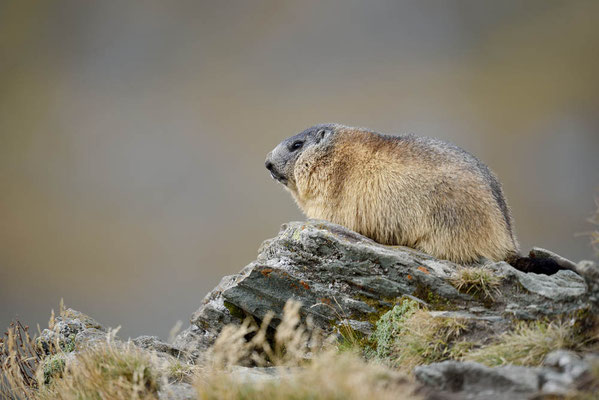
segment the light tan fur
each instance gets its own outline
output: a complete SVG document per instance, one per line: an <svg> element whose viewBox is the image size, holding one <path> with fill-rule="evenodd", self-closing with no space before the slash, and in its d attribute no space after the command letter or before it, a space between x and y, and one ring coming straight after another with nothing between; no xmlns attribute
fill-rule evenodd
<svg viewBox="0 0 599 400"><path fill-rule="evenodd" d="M344 226L384 244L409 246L439 258L461 263L476 262L482 257L494 260L504 260L518 253L518 246L511 229L511 217L503 213L490 188L488 179L472 166L472 160L464 160L459 154L443 149L444 142L423 142L415 139L396 140L364 130L338 126L333 144L325 148L316 146L306 149L295 162L292 178L287 186L299 206L309 218L327 220Z"/></svg>

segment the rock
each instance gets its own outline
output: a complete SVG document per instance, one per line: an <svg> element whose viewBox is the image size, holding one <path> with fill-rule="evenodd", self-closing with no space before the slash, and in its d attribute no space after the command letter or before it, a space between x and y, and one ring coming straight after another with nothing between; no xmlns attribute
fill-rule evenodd
<svg viewBox="0 0 599 400"><path fill-rule="evenodd" d="M196 399L197 395L195 390L192 385L185 383L171 383L161 388L158 392L158 398L161 400L189 400Z"/></svg>
<svg viewBox="0 0 599 400"><path fill-rule="evenodd" d="M381 245L341 226L324 221L311 220L303 222L293 222L283 225L277 237L265 241L260 248L257 260L249 264L238 274L225 277L216 288L207 295L199 309L192 315L190 327L182 332L174 342L177 347L194 353L197 357L214 342L223 326L230 323L240 323L247 315L261 320L270 309L276 316L271 323L273 327L277 326L284 305L289 298L302 302L301 314L305 318L310 317L315 325L329 333L337 330L340 324L347 324L363 335L369 335L377 318L393 306L400 297L409 296L427 304L431 310L449 312L486 323L494 331L506 330L509 318L529 319L566 314L597 307L591 300L599 296L591 284L595 271L594 267L584 266L587 275L583 277L571 270L563 270L551 276L520 272L505 262L487 263L483 267L502 278L498 296L492 300L459 292L451 283L451 279L460 267L452 262L437 259L409 248ZM551 256L537 248L537 256ZM575 265L564 259L564 265Z"/></svg>
<svg viewBox="0 0 599 400"><path fill-rule="evenodd" d="M162 341L156 336L140 336L134 339L133 338L133 343L137 346L143 349L149 350L161 353L165 353L175 357L180 357L182 354L181 350L172 345L169 344Z"/></svg>
<svg viewBox="0 0 599 400"><path fill-rule="evenodd" d="M257 259L235 275L227 276L204 298L200 307L191 317L190 326L178 335L173 345L166 343L154 336L141 336L131 341L135 346L152 354L158 371L176 360L191 368L190 362L200 364L226 324L240 324L248 316L259 322L270 312L274 313L269 328L276 328L282 317L284 305L290 298L301 303L300 316L327 334L338 334L350 327L359 341L372 334L380 317L406 298L413 307L412 314L424 315L435 333L443 331L439 324L449 320L460 321L458 338L461 345L455 353L445 342L434 342L442 351L439 358L420 358L429 364L416 367L413 374L424 387L423 395L428 399L453 398L481 400L528 399L537 396L570 396L577 390L593 392L597 384L593 375L599 366L599 355L560 350L548 354L543 364L535 367L513 366L490 367L474 362L453 360L431 363L436 361L462 357L466 351L490 344L521 320L560 320L566 328L587 329L599 311L599 266L586 260L576 264L546 250L534 248L530 256L555 258L565 269L551 276L520 272L505 262L488 262L475 266L493 279L492 296L457 284L464 267L408 248L382 245L338 225L322 221L311 221L286 223L275 238L267 240L261 245ZM44 379L51 379L53 373L67 362L76 362L76 353L83 347L109 341L122 342L111 331L86 315L70 309L61 313L51 328L43 331L38 342L49 355L57 344L65 354L52 360L44 370ZM236 382L254 383L280 379L283 374L294 374L294 369L233 367L230 372ZM159 393L160 399L190 399L198 396L192 386L162 372L164 381ZM398 335L393 324L388 337L407 337Z"/></svg>
<svg viewBox="0 0 599 400"><path fill-rule="evenodd" d="M543 364L546 368L543 369L543 384L541 389L542 393L558 395L568 395L572 393L573 389L583 389L586 381L593 369L599 367L599 354L590 353L583 356L571 351L559 350L548 354Z"/></svg>
<svg viewBox="0 0 599 400"><path fill-rule="evenodd" d="M492 368L473 362L466 362L446 361L425 366L416 367L414 373L417 380L426 386L442 392L459 393L463 395L465 399L482 400L510 400L527 399L533 394L538 392L540 385L540 378L538 369L514 366Z"/></svg>
<svg viewBox="0 0 599 400"><path fill-rule="evenodd" d="M107 336L107 329L92 318L82 313L72 309L65 309L55 320L54 325L50 328L44 330L37 339L38 345L43 349L46 354L53 353L57 346L62 350L68 352L73 351L77 345L85 345L100 340L105 340Z"/></svg>
<svg viewBox="0 0 599 400"><path fill-rule="evenodd" d="M531 251L532 257L554 257L565 269L551 276L520 272L505 262L487 262L480 266L501 279L493 298L459 292L452 283L462 267L451 262L434 258L409 248L382 245L338 225L323 221L311 221L286 223L275 238L267 240L261 245L257 259L236 274L223 278L218 286L207 295L199 308L192 316L190 326L177 337L174 345L198 358L214 343L223 325L238 324L247 316L260 320L271 310L275 316L270 323L273 328L279 323L284 304L290 299L301 302L301 315L329 334L339 332L340 325L348 326L365 337L373 333L374 323L402 297L408 297L426 305L430 315L436 318L454 318L464 322L471 328L463 335L462 340L488 344L493 338L512 327L514 320L537 320L541 318L564 318L575 323L599 311L599 267L591 262L574 263L546 250L536 248ZM489 367L473 362L446 361L418 367L414 372L418 380L436 393L452 393L460 398L479 399L524 399L537 394L569 394L588 373L589 361L570 352L560 352L548 355L544 366L532 368L516 366ZM272 379L260 372L258 379ZM251 370L250 376L259 370Z"/></svg>
<svg viewBox="0 0 599 400"><path fill-rule="evenodd" d="M54 354L57 345L61 351L68 353L101 343L106 343L107 341L122 342L116 335L116 331L109 329L102 325L92 318L82 313L72 309L66 309L56 318L53 327L43 330L37 341L46 354ZM157 353L159 355L178 358L184 355L177 347L161 341L160 339L154 336L141 336L132 340L133 344L141 349Z"/></svg>
<svg viewBox="0 0 599 400"><path fill-rule="evenodd" d="M448 361L416 367L414 373L417 380L424 385L445 394L459 394L461 398L477 400L495 400L545 398L541 396L566 396L574 394L591 370L591 363L595 356L582 357L571 351L558 350L551 353L546 357L543 367L532 368L512 365L492 368L473 362L466 362Z"/></svg>

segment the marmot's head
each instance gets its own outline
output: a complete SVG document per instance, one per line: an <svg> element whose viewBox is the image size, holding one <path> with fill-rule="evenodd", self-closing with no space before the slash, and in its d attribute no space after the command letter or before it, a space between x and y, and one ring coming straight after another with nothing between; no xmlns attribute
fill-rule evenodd
<svg viewBox="0 0 599 400"><path fill-rule="evenodd" d="M333 124L323 124L311 127L296 135L284 140L267 155L265 165L273 178L281 183L294 193L297 191L296 182L296 177L299 171L311 168L315 160L319 159L321 155L325 154L328 147L331 146L332 140L336 130L340 126ZM301 168L296 168L296 166L301 166Z"/></svg>

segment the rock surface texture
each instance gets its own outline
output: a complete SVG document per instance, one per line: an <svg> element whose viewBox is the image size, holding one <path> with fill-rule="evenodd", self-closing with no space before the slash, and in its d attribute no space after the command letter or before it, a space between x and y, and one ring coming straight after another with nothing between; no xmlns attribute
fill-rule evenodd
<svg viewBox="0 0 599 400"><path fill-rule="evenodd" d="M224 324L239 323L249 315L260 321L269 310L276 314L271 323L274 328L287 300L294 299L302 303L301 315L312 319L315 325L330 333L337 332L341 325L348 325L364 336L369 335L382 314L392 308L398 298L409 297L425 304L433 316L459 318L476 325L475 336L496 335L507 330L515 320L537 320L549 317L597 314L598 310L599 269L593 262L569 263L573 270L562 270L551 276L520 272L505 262L490 262L479 266L501 279L490 296L458 290L451 281L461 267L449 261L438 260L409 248L384 246L335 224L323 220L285 223L277 237L265 241L260 248L257 260L249 264L238 274L224 277L218 286L206 296L200 308L192 315L191 326L176 337L175 346L197 357L213 344ZM589 364L572 354L564 366L549 365L537 368L506 366L494 368L471 362L448 361L418 368L414 374L421 383L438 391L460 393L469 398L502 399L528 398L541 393L566 393ZM531 254L541 257L553 254L535 248Z"/></svg>
<svg viewBox="0 0 599 400"><path fill-rule="evenodd" d="M402 299L410 299L419 303L433 318L456 318L472 327L463 337L482 343L507 331L518 322L560 318L573 324L585 324L586 319L599 313L599 268L595 263L584 261L577 264L562 260L571 270L562 270L551 276L520 272L505 262L490 262L477 266L496 278L496 283L486 291L474 291L456 284L456 275L462 267L447 261L439 260L408 248L384 246L337 225L322 221L307 221L284 224L278 236L262 243L257 259L248 265L238 274L224 277L218 286L205 297L201 306L191 317L191 325L178 336L172 345L153 337L143 336L133 340L133 345L168 358L200 361L226 324L239 324L248 316L261 321L270 310L276 315L271 322L273 328L279 324L285 303L291 298L302 303L300 315L327 333L338 334L341 327L351 327L361 338L367 338L376 328L376 321ZM545 395L567 395L584 383L590 372L591 365L599 365L595 354L558 350L549 354L542 365L531 367L509 365L491 367L470 361L442 361L419 366L413 371L416 379L433 393L431 398L505 399L530 399ZM58 343L66 348L105 339L111 332L91 318L70 309L49 330L45 330L39 340L43 343ZM161 398L192 398L194 394L191 385L174 383L161 389ZM272 374L259 370L242 369L248 379L272 379ZM536 248L531 254L538 257L553 256L548 252Z"/></svg>
<svg viewBox="0 0 599 400"><path fill-rule="evenodd" d="M280 316L284 305L289 298L302 302L302 315L310 316L320 328L330 331L343 322L347 322L357 331L369 334L379 316L393 306L396 298L410 296L426 304L433 310L458 313L464 317L486 321L490 324L499 326L509 318L535 319L540 317L565 314L594 307L597 293L589 290L589 281L597 266L587 266L588 279L571 270L563 270L551 276L520 272L504 262L481 265L502 279L492 302L485 298L460 292L451 284L451 279L460 266L448 261L438 260L409 248L384 246L335 224L322 221L285 223L277 237L263 242L257 260L248 265L238 274L224 277L216 288L206 296L201 307L192 315L190 327L177 337L176 344L182 348L197 352L207 348L214 342L224 324L239 323L247 315L262 319L269 310ZM278 322L276 318L272 322L274 327Z"/></svg>

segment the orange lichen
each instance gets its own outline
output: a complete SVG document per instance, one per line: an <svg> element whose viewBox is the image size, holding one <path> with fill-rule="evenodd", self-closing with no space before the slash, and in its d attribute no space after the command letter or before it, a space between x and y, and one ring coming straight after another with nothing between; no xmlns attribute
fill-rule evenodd
<svg viewBox="0 0 599 400"><path fill-rule="evenodd" d="M270 273L274 272L272 268L266 268L260 271L263 276L268 277L269 277Z"/></svg>

